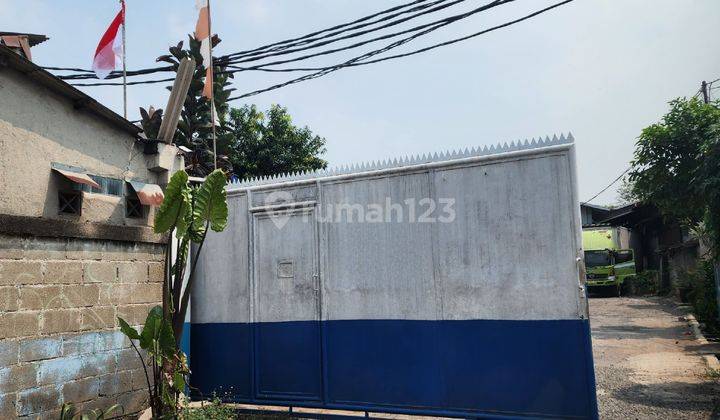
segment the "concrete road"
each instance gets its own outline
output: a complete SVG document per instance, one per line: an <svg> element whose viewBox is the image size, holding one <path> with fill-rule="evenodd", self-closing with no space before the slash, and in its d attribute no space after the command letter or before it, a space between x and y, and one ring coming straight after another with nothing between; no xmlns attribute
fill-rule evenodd
<svg viewBox="0 0 720 420"><path fill-rule="evenodd" d="M706 376L707 368L701 355L720 352L716 345L703 345L697 342L686 322L681 319L684 313L668 300L657 298L605 298L600 297L590 299L590 315L600 419L700 419L717 418L719 412L720 385Z"/></svg>

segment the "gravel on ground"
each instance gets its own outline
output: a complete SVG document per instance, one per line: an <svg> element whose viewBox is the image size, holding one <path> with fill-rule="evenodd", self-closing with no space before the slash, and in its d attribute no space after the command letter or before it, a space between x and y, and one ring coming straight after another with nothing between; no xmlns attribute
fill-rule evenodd
<svg viewBox="0 0 720 420"><path fill-rule="evenodd" d="M670 300L656 297L636 298L599 297L590 299L590 313L599 413L601 419L700 419L717 418L720 413L720 385L708 377L703 355L720 353L719 345L698 343L684 318L685 314Z"/></svg>

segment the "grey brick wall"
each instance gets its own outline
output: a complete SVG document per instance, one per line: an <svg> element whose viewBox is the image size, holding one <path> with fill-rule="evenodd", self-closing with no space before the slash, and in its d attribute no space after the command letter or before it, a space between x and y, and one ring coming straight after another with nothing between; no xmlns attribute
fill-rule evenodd
<svg viewBox="0 0 720 420"><path fill-rule="evenodd" d="M126 243L92 240L22 237L0 235L0 418L56 418L63 402L74 402L82 409L106 408L114 404L122 405L126 413L136 412L146 405L146 383L141 364L129 342L117 329L117 316L121 316L133 325L141 325L150 308L160 301L163 257L161 245Z"/></svg>

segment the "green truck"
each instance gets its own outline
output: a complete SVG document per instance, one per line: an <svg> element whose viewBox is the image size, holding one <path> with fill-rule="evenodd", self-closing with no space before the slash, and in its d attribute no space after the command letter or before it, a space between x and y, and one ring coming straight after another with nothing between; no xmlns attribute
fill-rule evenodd
<svg viewBox="0 0 720 420"><path fill-rule="evenodd" d="M635 264L633 251L627 246L628 238L628 232L622 228L604 227L583 228L583 244L587 283L587 287L600 287L612 290L615 295L620 296L623 283L626 279L636 274Z"/></svg>

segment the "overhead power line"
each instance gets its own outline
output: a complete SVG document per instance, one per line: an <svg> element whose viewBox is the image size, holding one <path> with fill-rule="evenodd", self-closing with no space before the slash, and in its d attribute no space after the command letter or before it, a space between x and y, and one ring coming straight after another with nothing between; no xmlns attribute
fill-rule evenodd
<svg viewBox="0 0 720 420"><path fill-rule="evenodd" d="M473 38L490 32L516 24L571 2L575 0L565 0L517 19L463 37L440 43L403 54L399 54L368 61L358 62L365 59L381 53L410 41L415 38L438 28L431 28L427 30L389 45L384 48L356 57L341 64L327 68L323 70L262 89L229 98L228 101L240 99L273 90L293 84L323 76L329 73L348 66L372 64L388 60L410 56Z"/></svg>
<svg viewBox="0 0 720 420"><path fill-rule="evenodd" d="M234 70L217 72L217 74L231 74L242 71L275 71L265 66L278 65L303 60L319 56L326 55L359 47L366 44L412 32L417 32L414 35L391 44L381 49L370 52L344 63L321 68L322 71L338 67L340 68L348 66L348 63L356 61L365 56L370 57L404 44L418 37L426 34L458 21L489 9L515 1L516 0L496 0L488 4L481 6L470 11L394 33L388 34L340 48L333 49L294 58L267 63L249 67L237 68ZM90 83L86 84L74 84L78 86L100 86L119 85L111 83ZM151 80L153 81L136 82L136 84L150 84L162 82L164 80ZM278 71L307 71L304 69L283 69ZM455 0L452 4L467 0ZM95 76L88 77L80 76L76 78L90 78ZM423 32L418 30L426 28ZM310 69L311 72L316 69Z"/></svg>
<svg viewBox="0 0 720 420"><path fill-rule="evenodd" d="M218 57L213 60L215 65L223 67L230 64L258 61L262 59L314 49L339 41L353 38L392 27L427 14L436 12L467 0L455 0L412 15L404 17L374 28L334 38L326 39L307 46L268 53L254 57L236 58L234 54ZM516 0L494 0L488 4L477 8L465 13L455 15L442 19L420 25L401 31L387 34L342 47L326 50L289 59L279 60L250 67L242 71L254 70L263 67L271 66L306 60L312 58L336 53L357 48L361 46L417 31L440 24L449 24L497 6L511 2ZM65 80L92 79L97 77L93 74L88 73L79 75L59 76ZM119 77L119 75L111 74L108 79ZM431 4L446 2L448 0L441 0Z"/></svg>
<svg viewBox="0 0 720 420"><path fill-rule="evenodd" d="M302 36L273 43L252 49L231 54L232 55L242 56L258 52L283 49L309 42L314 36L335 30L345 28L343 31L350 30L352 25L358 24L383 15L388 15L374 21L363 24L365 26L384 21L403 14L428 8L440 3L446 2L450 0L436 0L429 2L431 0L415 0L410 2L374 13L352 21L310 33ZM80 72L85 74L79 75L65 75L60 77L64 79L89 78L96 78L93 70L71 67L48 67L42 67L48 70ZM154 72L163 71L173 71L172 67L165 66L141 70L149 70ZM121 76L120 72L113 72L106 78L115 78ZM215 63L220 59L227 59L229 56L222 56L214 59ZM134 75L135 71L131 71L128 75ZM332 34L326 34L325 37L329 37ZM402 10L398 13L391 13L400 10ZM356 26L351 28L363 27L361 26Z"/></svg>
<svg viewBox="0 0 720 420"><path fill-rule="evenodd" d="M410 20L432 13L434 13L467 0L455 0L420 12L413 15L404 17L384 24L377 27L351 33L338 37L332 38L333 35L326 36L318 39L319 42L309 45L274 52L246 57L239 57L234 54L218 57L217 61L220 66L227 64L257 61L266 58L290 54L320 47L340 41L357 37L399 25ZM405 33L416 31L440 22L440 20L421 25L402 31L367 40L362 43L355 44L335 50L328 50L325 54L353 48L362 45L391 37L398 36ZM513 0L496 0L491 2L488 6L494 5Z"/></svg>
<svg viewBox="0 0 720 420"><path fill-rule="evenodd" d="M596 198L607 190L618 181L623 178L626 173L630 171L631 167L628 167L615 179L608 185L599 192L593 196L593 197L586 201L581 203L582 204L587 204L594 200Z"/></svg>
<svg viewBox="0 0 720 420"><path fill-rule="evenodd" d="M599 192L593 196L593 197L586 201L580 204L588 204L600 195L606 191L613 185L625 176L633 167L628 167L615 179L608 185ZM702 95L702 88L697 91L693 97L695 98ZM720 78L718 78L710 82L707 82L707 85L710 86L714 83L719 82Z"/></svg>
<svg viewBox="0 0 720 420"><path fill-rule="evenodd" d="M255 55L267 52L281 51L296 46L300 46L326 38L386 21L398 16L420 10L426 9L435 5L449 1L450 0L436 0L430 3L418 5L412 8L388 15L382 17L373 21L362 23L374 17L418 3L426 2L427 0L413 2L370 15L352 22L319 31L296 38L278 42L251 50L234 53L219 57L220 60ZM316 35L332 31L337 29L341 29L318 38Z"/></svg>
<svg viewBox="0 0 720 420"><path fill-rule="evenodd" d="M121 82L99 82L95 83L69 83L73 86L89 87L92 86L121 86L124 84ZM168 78L156 80L140 81L128 82L125 84L129 86L132 85L137 85L150 84L171 82L175 80L175 76L171 78Z"/></svg>
<svg viewBox="0 0 720 420"><path fill-rule="evenodd" d="M291 80L262 89L250 92L230 98L228 100L235 100L255 95L304 81L317 78L346 67L352 67L366 65L411 56L466 40L503 28L516 24L571 2L575 0L565 0L519 18L463 37L439 43L412 51L370 60L370 58L398 47L456 21L488 9L510 2L515 0L498 0L465 13L433 22L433 26L428 27L407 37L396 41L383 47L363 54L341 63L324 67L310 67L273 69L264 66L275 65L297 60L283 60L279 62L269 63L247 67L241 67L233 65L226 66L232 70L221 71L219 74L232 74L244 71L287 72L304 71L313 71L314 73L305 75ZM170 80L167 79L133 82L133 84L144 84L163 83ZM80 86L98 86L119 85L119 83L100 83L74 84ZM411 30L399 32L407 33ZM428 25L420 25L421 28Z"/></svg>
<svg viewBox="0 0 720 420"><path fill-rule="evenodd" d="M97 79L95 72L91 70L57 67L41 67L46 70L57 70L64 71L71 70L80 72L84 74L68 75L61 75L56 77L64 80L87 79ZM159 72L170 72L174 71L174 67L171 64L166 66L162 66L151 68L137 70L127 71L127 76L147 75ZM122 77L122 72L117 71L113 71L105 78L110 79Z"/></svg>
<svg viewBox="0 0 720 420"><path fill-rule="evenodd" d="M384 35L355 43L347 46L326 50L289 59L280 60L264 63L249 67L249 69L285 64L295 62L348 50L353 49L371 43L380 41L414 32L423 35L429 32L487 10L499 6L515 1L516 0L496 0L488 4L478 7L470 11L452 16L432 22L420 25L404 30ZM243 61L231 61L222 64L235 64ZM458 1L466 1L464 0L455 0ZM421 30L426 29L426 31Z"/></svg>

